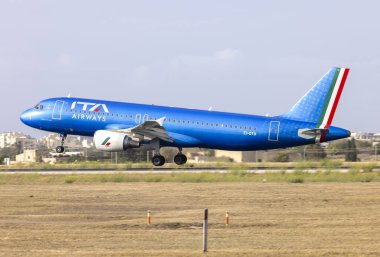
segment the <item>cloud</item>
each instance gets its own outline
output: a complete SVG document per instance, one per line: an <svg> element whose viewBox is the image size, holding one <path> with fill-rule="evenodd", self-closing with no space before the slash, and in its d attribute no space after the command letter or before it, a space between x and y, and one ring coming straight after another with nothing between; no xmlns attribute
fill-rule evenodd
<svg viewBox="0 0 380 257"><path fill-rule="evenodd" d="M63 53L62 53L58 56L57 61L57 63L61 66L70 66L72 63L72 58L69 54Z"/></svg>
<svg viewBox="0 0 380 257"><path fill-rule="evenodd" d="M232 49L228 48L214 53L213 57L219 60L227 62L231 62L236 60L241 57L241 53L239 50L235 49Z"/></svg>
<svg viewBox="0 0 380 257"><path fill-rule="evenodd" d="M148 85L151 83L150 78L152 75L149 66L145 65L140 65L136 67L130 71L127 76L127 81L129 85L138 86L143 86Z"/></svg>
<svg viewBox="0 0 380 257"><path fill-rule="evenodd" d="M183 67L188 67L203 68L209 66L228 65L232 64L243 56L240 51L236 49L226 48L226 49L215 52L209 55L181 55L177 57L170 63L169 68L169 72Z"/></svg>
<svg viewBox="0 0 380 257"><path fill-rule="evenodd" d="M141 78L142 79L146 77L149 71L149 67L145 65L142 65L138 66L138 67L134 69L134 76L138 78Z"/></svg>

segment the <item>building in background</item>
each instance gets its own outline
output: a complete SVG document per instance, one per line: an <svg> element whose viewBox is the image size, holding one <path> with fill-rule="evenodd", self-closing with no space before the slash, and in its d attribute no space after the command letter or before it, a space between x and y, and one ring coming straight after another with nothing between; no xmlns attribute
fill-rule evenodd
<svg viewBox="0 0 380 257"><path fill-rule="evenodd" d="M37 150L33 149L25 149L23 153L16 155L16 157L15 159L17 163L29 163L36 162L40 161L40 156Z"/></svg>
<svg viewBox="0 0 380 257"><path fill-rule="evenodd" d="M351 137L355 139L356 140L369 141L373 141L375 138L376 133L375 135L375 133L361 132L353 132L352 134L351 132Z"/></svg>
<svg viewBox="0 0 380 257"><path fill-rule="evenodd" d="M71 135L66 138L65 142L65 146L69 148L90 148L94 147L94 146L92 138L80 136L71 136ZM38 140L38 144L47 148L49 148L53 149L61 144L61 137L56 133L49 133L48 135L39 139Z"/></svg>
<svg viewBox="0 0 380 257"><path fill-rule="evenodd" d="M215 157L218 158L222 158L222 157L231 159L232 161L237 163L248 162L256 162L257 160L257 151L229 151L219 150L215 150Z"/></svg>
<svg viewBox="0 0 380 257"><path fill-rule="evenodd" d="M19 147L21 148L19 149L31 148L35 148L37 143L37 140L28 135L22 134L24 133L14 132L2 132L4 133L0 133L0 149L13 146L15 145Z"/></svg>

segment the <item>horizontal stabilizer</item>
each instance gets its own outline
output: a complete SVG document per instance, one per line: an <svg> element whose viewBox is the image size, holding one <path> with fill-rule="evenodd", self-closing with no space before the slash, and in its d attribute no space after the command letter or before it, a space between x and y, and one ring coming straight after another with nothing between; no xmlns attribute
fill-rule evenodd
<svg viewBox="0 0 380 257"><path fill-rule="evenodd" d="M329 132L329 130L327 129L322 129L317 128L313 129L299 129L298 132L298 136L302 138L309 139L315 138L316 143L323 142L325 137Z"/></svg>

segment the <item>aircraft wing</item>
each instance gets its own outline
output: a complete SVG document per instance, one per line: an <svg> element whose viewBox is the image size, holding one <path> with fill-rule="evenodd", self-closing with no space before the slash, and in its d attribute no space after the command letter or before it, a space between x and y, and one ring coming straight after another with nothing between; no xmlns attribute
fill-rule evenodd
<svg viewBox="0 0 380 257"><path fill-rule="evenodd" d="M109 131L120 132L118 133L123 133L131 137L136 139L150 141L157 138L162 140L164 141L171 142L175 141L169 136L168 136L167 132L163 126L163 123L166 118L167 117L162 117L162 118L155 120L149 120L142 123L134 127L126 129L112 129Z"/></svg>

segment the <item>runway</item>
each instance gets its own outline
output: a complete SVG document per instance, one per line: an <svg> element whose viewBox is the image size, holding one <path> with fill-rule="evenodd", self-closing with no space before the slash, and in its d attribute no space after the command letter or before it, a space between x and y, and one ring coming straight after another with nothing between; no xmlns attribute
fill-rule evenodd
<svg viewBox="0 0 380 257"><path fill-rule="evenodd" d="M260 174L268 172L282 172L289 173L303 171L301 172L314 173L320 171L324 171L327 169L321 168L314 168L302 169L302 170L291 167L283 168L277 168L259 167L254 169L240 170L236 170L229 168L164 168L154 168L150 169L144 168L133 168L126 170L105 169L99 170L90 169L72 170L29 170L23 169L3 171L0 174L5 174L9 175L18 174L28 174L32 173L44 175L60 175L83 174L115 174L119 173L128 174L160 174L183 173L219 173L242 172ZM344 173L349 172L350 169L347 167L338 167L340 168L331 169L334 171ZM374 169L374 171L379 171L379 169Z"/></svg>

